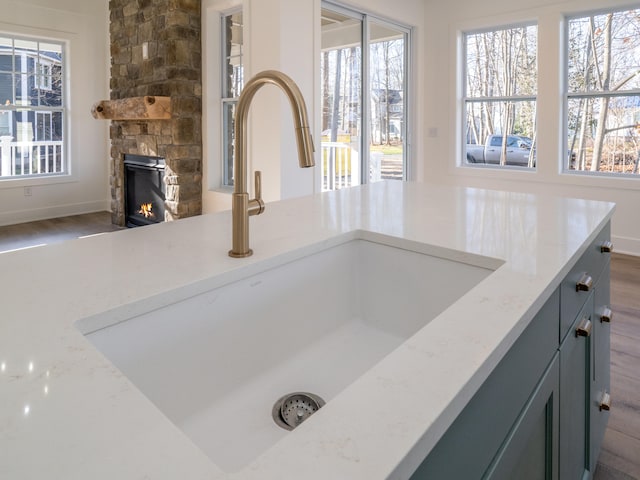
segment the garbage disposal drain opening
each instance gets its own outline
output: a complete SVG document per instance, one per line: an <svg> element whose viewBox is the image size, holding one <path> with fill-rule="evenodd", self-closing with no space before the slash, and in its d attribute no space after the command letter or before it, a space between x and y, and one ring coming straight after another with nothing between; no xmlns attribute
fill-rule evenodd
<svg viewBox="0 0 640 480"><path fill-rule="evenodd" d="M272 416L277 425L288 430L292 430L308 418L325 404L325 401L317 395L306 392L295 392L283 396L275 402L272 411Z"/></svg>

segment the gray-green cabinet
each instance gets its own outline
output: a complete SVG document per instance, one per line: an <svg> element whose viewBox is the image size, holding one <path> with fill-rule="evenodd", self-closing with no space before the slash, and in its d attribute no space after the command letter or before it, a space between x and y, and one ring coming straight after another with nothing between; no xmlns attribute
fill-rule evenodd
<svg viewBox="0 0 640 480"><path fill-rule="evenodd" d="M610 228L608 223L598 235L485 382L410 478L414 480L526 479L553 480L580 480L592 478L608 418L609 400L609 324L611 319L609 285Z"/></svg>
<svg viewBox="0 0 640 480"><path fill-rule="evenodd" d="M523 333L413 475L414 480L430 479L465 480L485 477L511 479L508 475L510 460L528 449L540 451L537 444L528 442L529 435L538 431L540 416L547 413L546 404L557 411L558 393L558 368L557 353L558 345L559 291L555 291ZM545 452L545 471L557 469L557 454L546 455L557 444L558 416L550 409L549 425L545 416L545 445L541 448Z"/></svg>
<svg viewBox="0 0 640 480"><path fill-rule="evenodd" d="M609 307L610 291L610 259L611 245L609 241L610 230L608 224L597 237L561 284L560 355L560 423L559 464L561 480L591 478L595 469L608 418L610 370L610 336L609 325L612 315Z"/></svg>

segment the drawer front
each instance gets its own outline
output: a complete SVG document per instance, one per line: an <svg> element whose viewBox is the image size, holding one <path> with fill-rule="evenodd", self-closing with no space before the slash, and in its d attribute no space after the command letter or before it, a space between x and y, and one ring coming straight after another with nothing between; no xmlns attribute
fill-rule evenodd
<svg viewBox="0 0 640 480"><path fill-rule="evenodd" d="M598 281L600 275L610 258L610 253L602 250L603 245L610 240L610 224L608 223L598 235L560 285L561 305L559 336L560 342L564 339L580 310L585 303L593 287ZM589 287L589 278L592 283Z"/></svg>

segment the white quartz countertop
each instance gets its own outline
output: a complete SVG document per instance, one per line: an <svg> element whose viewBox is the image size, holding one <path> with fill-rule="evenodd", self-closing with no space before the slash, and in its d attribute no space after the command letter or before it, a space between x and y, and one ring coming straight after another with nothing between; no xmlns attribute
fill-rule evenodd
<svg viewBox="0 0 640 480"><path fill-rule="evenodd" d="M265 214L250 219L250 242L255 254L247 259L229 258L231 223L230 211L7 253L0 254L0 473L2 479L285 479L362 479L407 478L442 435L613 213L614 204L541 195L396 182L383 183L268 204ZM329 402L322 410L235 475L222 472L82 335L75 322L132 303L146 300L151 308L164 291L164 301L206 291L212 284L234 280L303 252L305 248L346 235L357 238L360 232L378 233L428 245L430 253L496 270L488 277Z"/></svg>

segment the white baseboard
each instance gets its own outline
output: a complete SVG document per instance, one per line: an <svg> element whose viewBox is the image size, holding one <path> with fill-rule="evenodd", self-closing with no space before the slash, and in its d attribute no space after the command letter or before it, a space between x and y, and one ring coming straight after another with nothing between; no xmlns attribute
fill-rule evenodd
<svg viewBox="0 0 640 480"><path fill-rule="evenodd" d="M612 242L614 245L614 252L617 253L632 255L636 256L640 256L640 239L636 238L624 237L612 235Z"/></svg>
<svg viewBox="0 0 640 480"><path fill-rule="evenodd" d="M111 207L110 199L103 201L98 201L74 204L60 205L35 209L0 213L0 226L15 224L61 217L75 215L83 214L101 211L110 211Z"/></svg>

